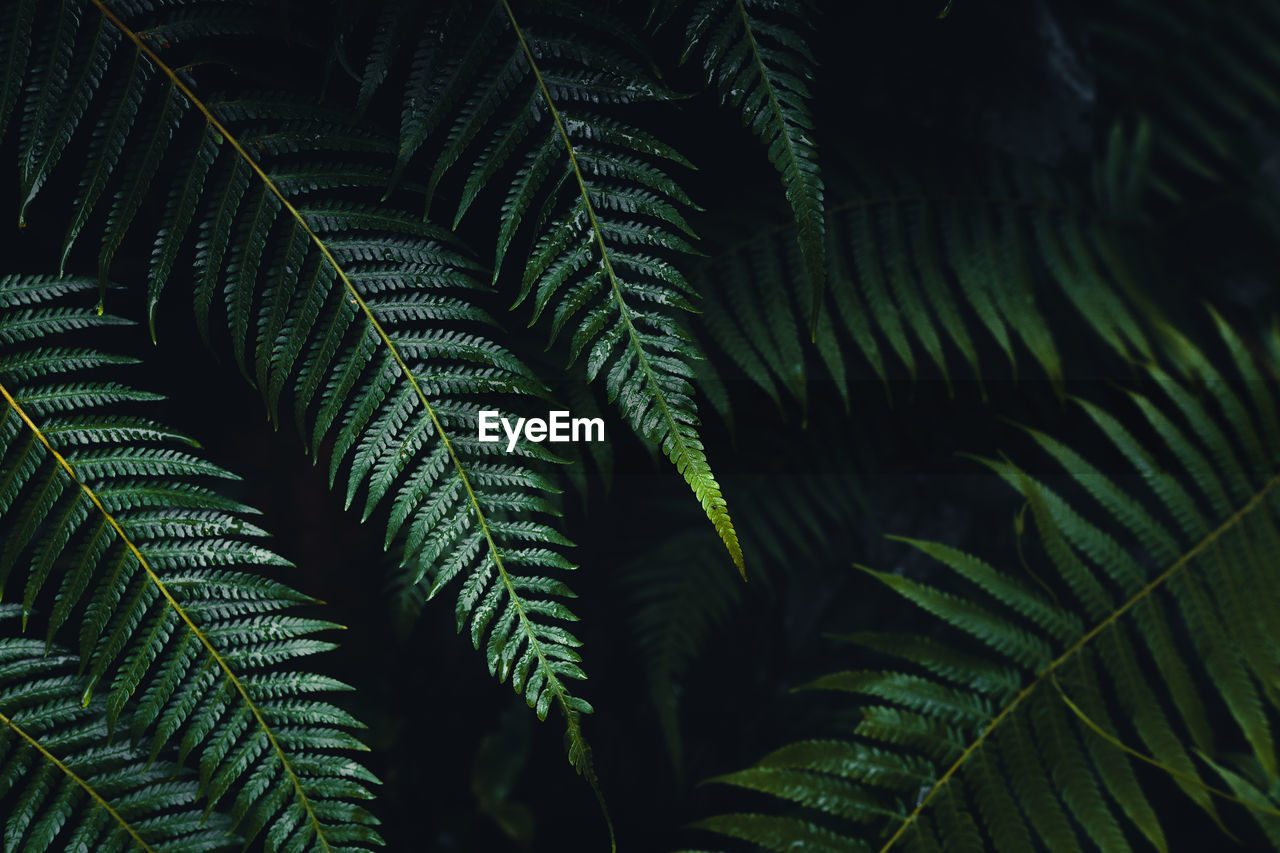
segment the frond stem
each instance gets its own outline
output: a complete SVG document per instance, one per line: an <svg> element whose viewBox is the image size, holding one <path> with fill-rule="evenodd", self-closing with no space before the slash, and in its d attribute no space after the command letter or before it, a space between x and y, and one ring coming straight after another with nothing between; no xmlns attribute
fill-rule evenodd
<svg viewBox="0 0 1280 853"><path fill-rule="evenodd" d="M1045 681L1055 677L1056 670L1073 657L1087 644L1162 585L1223 534L1256 508L1280 482L1280 473L1272 477L1243 505L1122 605L1087 632L1048 665L1000 711L919 801L916 806L882 847L879 853L887 853L919 816L941 788L984 743L997 726L1008 717Z"/></svg>
<svg viewBox="0 0 1280 853"><path fill-rule="evenodd" d="M598 220L573 145L532 52L507 0L501 0L504 6L555 126L565 146L580 193L581 200L601 255L602 265L609 280L613 298L646 381L669 427L669 432L683 459L693 458L650 364L626 303ZM745 581L745 568L740 556L731 554Z"/></svg>
<svg viewBox="0 0 1280 853"><path fill-rule="evenodd" d="M412 387L445 447L463 485L507 594L515 607L522 627L563 712L572 737L586 755L586 743L575 711L566 702L567 691L553 670L529 621L525 606L506 570L497 544L462 463L438 416L406 361L369 306L324 242L253 157L170 67L166 65L148 45L105 7L102 0L91 1L162 70L205 117L206 121L220 133L303 229L324 258L333 268L345 287ZM600 794L592 772L588 780L600 799Z"/></svg>
<svg viewBox="0 0 1280 853"><path fill-rule="evenodd" d="M155 853L154 849L144 841L133 826L127 821L91 786L64 763L47 750L39 741L28 733L9 717L0 712L0 720L79 786L125 830L134 841L147 853Z"/></svg>
<svg viewBox="0 0 1280 853"><path fill-rule="evenodd" d="M287 756L257 705L252 699L244 685L213 645L206 634L198 627L120 524L106 508L99 496L90 486L78 478L72 466L53 446L49 440L1 382L0 393L72 481L77 484L98 510L165 599L200 642L244 701L278 757L321 844L325 851L332 850L324 834L322 826Z"/></svg>

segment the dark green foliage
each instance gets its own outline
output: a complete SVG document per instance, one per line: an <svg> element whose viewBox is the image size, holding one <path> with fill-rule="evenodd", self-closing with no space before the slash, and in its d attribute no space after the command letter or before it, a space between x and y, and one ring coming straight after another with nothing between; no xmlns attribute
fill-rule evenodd
<svg viewBox="0 0 1280 853"><path fill-rule="evenodd" d="M809 106L814 59L807 45L806 33L818 20L818 9L806 1L789 3L757 0L701 0L689 10L682 61L695 57L705 73L707 81L725 104L740 112L742 121L766 146L768 158L782 178L787 200L794 214L797 241L808 292L809 331L816 342L828 270L825 257L824 187L818 164L816 134Z"/></svg>
<svg viewBox="0 0 1280 853"><path fill-rule="evenodd" d="M546 497L558 491L532 463L554 458L533 444L495 460L500 448L474 437L478 411L500 400L545 399L545 389L518 358L481 333L494 320L473 302L480 270L450 234L389 205L348 201L343 189L387 181L367 160L394 151L393 143L335 110L271 95L193 105L187 82L147 47L190 35L221 36L226 18L215 6L200 6L175 29L134 30L114 15L133 11L113 6L109 19L93 4L72 2L44 26L70 45L79 29L94 27L91 52L83 56L67 46L69 64L90 64L74 86L50 89L37 79L23 103L26 193L31 197L57 162L59 151L87 114L95 122L90 156L63 257L123 158L126 164L108 219L100 265L104 277L161 159L174 155L182 162L154 237L147 304L153 327L157 302L187 243L195 241L195 314L207 339L221 302L236 363L261 392L273 420L290 395L299 429L316 455L332 437L330 481L346 469L346 503L362 495L366 519L380 503L391 504L385 542L396 543L407 589L426 599L458 579L457 623L485 653L490 671L522 693L542 718L554 703L568 719L572 763L590 775L589 753L577 719L591 705L571 694L565 680L583 678L575 637L560 625L576 618L559 600L573 595L562 582L544 574L574 568L559 551L571 543L542 519L557 512ZM141 99L152 99L152 123L136 121ZM103 85L107 59L119 72ZM149 24L157 13L142 8L137 13ZM125 139L142 140L126 154Z"/></svg>
<svg viewBox="0 0 1280 853"><path fill-rule="evenodd" d="M620 584L627 603L636 644L646 665L650 695L663 733L677 782L684 781L684 748L679 715L679 695L691 664L702 655L711 635L722 630L740 610L746 587L718 571L718 543L704 530L672 523L683 534L668 538L620 567ZM852 481L842 476L737 477L726 485L742 497L736 501L745 532L744 549L765 564L783 566L822 562L835 550L824 531L838 528L858 511L858 497ZM752 579L752 592L758 595L770 591L778 580L764 575Z"/></svg>
<svg viewBox="0 0 1280 853"><path fill-rule="evenodd" d="M1127 0L1104 5L1089 23L1089 35L1097 57L1102 96L1119 108L1144 111L1154 124L1153 189L1174 201L1218 183L1247 181L1246 160L1240 156L1251 127L1280 115L1280 87L1274 82L1280 66L1280 12L1269 3L1222 4L1206 2L1183 3L1155 17L1144 4Z"/></svg>
<svg viewBox="0 0 1280 853"><path fill-rule="evenodd" d="M967 173L962 163L944 172L913 173L904 168L885 174L880 165L860 161L836 171L836 200L827 210L829 283L811 354L801 333L810 293L789 227L753 234L702 265L694 280L704 297L701 323L711 340L782 408L794 401L804 408L814 360L850 407L850 381L871 372L885 384L903 368L914 379L921 348L949 383L959 354L980 384L989 372L980 364L979 351L994 343L1009 362L1014 377L1021 352L1028 352L1055 386L1061 387L1066 374L1040 294L1053 286L1082 317L1084 325L1126 360L1152 356L1144 319L1154 313L1134 283L1131 231L1143 224L1136 217L1150 130L1144 125L1129 139L1117 127L1106 159L1098 166L1091 195L1043 167L994 161L978 176Z"/></svg>
<svg viewBox="0 0 1280 853"><path fill-rule="evenodd" d="M229 822L222 813L207 817L197 803L199 785L196 773L163 761L149 762L146 750L119 739L110 744L101 696L84 705L81 700L82 680L76 675L77 657L36 640L5 636L0 645L0 796L21 791L21 796L4 823L5 850L44 851L54 849L205 851L234 849L239 840L228 832ZM16 604L0 607L0 619L12 629L21 611Z"/></svg>
<svg viewBox="0 0 1280 853"><path fill-rule="evenodd" d="M638 434L659 446L689 484L740 571L745 571L736 533L698 433L690 363L698 358L679 314L694 309L695 292L679 270L695 236L683 216L693 203L668 170L692 165L662 140L609 114L607 110L673 97L650 73L638 36L600 4L539 3L540 16L522 23L508 2L456 3L427 23L416 49L407 83L394 184L430 135L441 136L427 180L429 204L450 169L470 162L452 222L455 228L483 191L504 174L510 182L500 207L494 267L495 282L517 237L529 244L515 304L532 296L534 320L548 313L552 340L571 328L570 361L585 355L588 379L603 377L608 394ZM381 22L360 88L364 98L386 74L386 54L395 44L381 34L417 19L408 7L388 6L395 24Z"/></svg>
<svg viewBox="0 0 1280 853"><path fill-rule="evenodd" d="M12 697L5 712L12 728L32 718L27 735L51 750L90 750L66 766L83 767L105 786L122 765L168 755L199 768L192 782L165 787L154 781L129 794L121 808L141 822L128 837L153 836L173 849L204 849L212 840L183 811L151 816L155 806L189 803L193 794L226 811L235 830L247 841L262 832L267 850L368 849L379 842L373 819L357 801L368 799L374 778L348 755L364 747L350 732L361 724L319 695L346 688L330 678L298 670L296 660L333 647L310 635L337 625L286 611L312 600L270 578L282 559L255 542L264 533L248 519L254 510L219 495L207 482L233 476L189 452L197 443L131 411L156 396L95 377L94 371L132 361L96 349L47 345L49 334L123 324L77 305L98 286L92 279L0 278L0 391L7 401L0 423L0 581L20 602L21 630L36 627L48 644L63 636L78 644L78 655L50 658L49 665L73 663L76 674L49 681L52 705L21 714L26 699ZM54 797L30 838L50 838L78 793L64 781L48 791L53 764L28 779L9 828L17 839L45 796ZM38 694L45 669L18 661L13 676ZM58 734L64 710L82 702L101 712L64 719L73 729ZM125 745L108 748L93 738L116 728ZM85 832L109 831L98 825L101 815L85 825ZM30 643L14 641L14 653L30 654ZM32 759L17 756L15 771ZM47 849L34 839L26 849ZM128 742L143 746L137 757Z"/></svg>
<svg viewBox="0 0 1280 853"><path fill-rule="evenodd" d="M760 809L699 822L735 842L778 850L1174 850L1186 822L1258 845L1279 841L1280 608L1270 567L1280 542L1279 336L1236 318L1267 309L1277 221L1274 163L1280 19L1265 3L867 4L790 0L413 2L409 0L1 0L0 140L12 161L17 248L0 292L0 770L3 849L320 851L494 847L494 831L523 846L571 846L570 793L520 774L543 749L528 714L494 720L432 629L430 598L454 600L443 630L462 634L540 719L559 709L569 758L602 805L609 786L627 847L657 848L675 824L712 811L683 780L713 775ZM148 419L124 369L138 348L182 342L187 301L203 343L256 390L272 426L289 420L343 505L376 524L372 558L355 532L327 528L309 493L280 516L316 524L300 539L336 554L323 581L264 548L242 485L178 431ZM478 413L533 417L558 408L613 419L606 446L479 442ZM232 391L204 387L199 366L144 357L215 434L254 417ZM297 660L329 649L330 619L353 624L352 641L317 667L356 667L369 731L324 695L347 688ZM838 665L822 633L835 625L858 650L851 668L812 681L829 703L787 706L786 688ZM597 648L602 772L587 744L580 636ZM952 481L964 464L1019 494L1013 525ZM1009 430L1039 455L984 444L979 466L953 456L1007 415L1048 430ZM567 607L570 532L593 567L576 579L588 627ZM369 591L390 588L402 632L338 615L386 605ZM379 825L368 766L389 782ZM339 590L329 610L293 587ZM727 422L699 422L698 392ZM1046 80L1020 79L1029 52ZM1205 296L1240 328L1195 307Z"/></svg>
<svg viewBox="0 0 1280 853"><path fill-rule="evenodd" d="M1180 383L1154 364L1146 368L1153 395L1131 392L1132 412L1114 414L1086 401L1077 402L1138 476L1119 479L1044 432L1029 433L1069 477L1072 497L1005 459L980 460L1019 492L1025 502L1017 528L1033 527L1036 546L1022 568L999 568L941 543L904 539L955 575L940 586L869 569L871 575L966 638L931 639L893 634L858 634L848 638L865 649L897 659L896 668L847 671L820 678L808 687L857 694L865 703L853 739L792 744L720 782L761 791L812 810L813 815L775 818L735 814L706 820L702 827L783 851L826 836L832 849L948 849L978 821L993 850L1027 850L1035 837L1053 850L1129 849L1125 823L1159 850L1169 849L1158 811L1139 779L1134 752L1147 756L1217 822L1222 794L1200 760L1240 740L1265 790L1277 777L1272 721L1280 700L1275 691L1277 624L1271 555L1280 535L1280 452L1274 384L1231 329L1218 321L1230 371L1221 371L1179 335L1170 340L1188 380ZM1230 771L1218 771L1247 802L1266 803L1266 795ZM1272 813L1253 811L1268 832L1274 829ZM1138 429L1159 439L1148 446L1136 437ZM953 798L969 803L955 812Z"/></svg>

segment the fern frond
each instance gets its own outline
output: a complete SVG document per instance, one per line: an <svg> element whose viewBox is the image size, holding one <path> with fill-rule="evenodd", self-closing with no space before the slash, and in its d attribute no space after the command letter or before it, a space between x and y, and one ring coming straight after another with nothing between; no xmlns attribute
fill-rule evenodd
<svg viewBox="0 0 1280 853"><path fill-rule="evenodd" d="M806 357L800 333L810 294L790 226L756 234L703 265L693 279L706 301L699 321L718 348L783 408L785 393L805 411L810 375L827 373L848 407L850 378L862 372L847 354L857 351L882 383L895 374L897 365L916 377L921 349L949 384L958 354L981 384L986 374L978 356L983 345L994 344L1007 358L1016 377L1019 341L1060 391L1064 378L1062 359L1047 312L1046 286L1051 282L1092 331L1124 359L1149 359L1153 351L1146 317L1154 311L1133 284L1117 217L1133 203L1128 193L1101 173L1131 174L1123 165L1139 158L1144 139L1140 132L1113 154L1125 162L1101 166L1096 197L1084 197L1069 180L1046 171L992 163L980 181L928 180L905 172L884 174L879 166L858 167L835 181L841 198L827 209L829 284L816 336L816 359Z"/></svg>
<svg viewBox="0 0 1280 853"><path fill-rule="evenodd" d="M820 173L813 121L808 107L814 62L803 33L812 27L816 10L807 3L782 4L757 0L702 0L690 12L682 62L697 52L709 86L715 89L723 102L740 112L743 124L752 130L766 147L769 160L781 176L786 197L793 214L799 251L810 297L807 324L812 340L816 342L828 271L826 252L823 181Z"/></svg>
<svg viewBox="0 0 1280 853"><path fill-rule="evenodd" d="M671 97L644 69L634 38L607 11L570 2L546 3L528 28L522 27L509 3L498 1L477 14L469 3L456 6L478 21L457 49L434 50L434 42L445 23L429 28L416 52L406 97L397 176L433 131L451 120L427 183L432 195L450 168L472 159L454 219L455 227L480 195L518 162L502 203L496 244L495 281L518 236L524 234L532 243L516 304L532 296L534 319L549 313L552 340L570 327L571 362L584 355L589 380L603 376L607 392L638 434L660 446L692 489L739 570L745 572L737 535L699 435L690 364L699 357L680 322L680 312L693 309L694 292L670 259L691 254L690 231L680 210L692 204L666 164L690 165L664 142L607 114L610 107Z"/></svg>
<svg viewBox="0 0 1280 853"><path fill-rule="evenodd" d="M1084 410L1136 474L1131 489L1060 442L1032 429L1030 437L1066 471L1081 501L1063 494L1006 460L981 460L1022 495L1035 528L1039 560L1013 573L942 544L902 539L948 569L953 581L937 586L898 575L867 570L892 590L944 621L981 660L911 637L857 635L851 639L909 664L909 670L836 672L809 686L859 694L867 704L853 740L786 747L753 769L718 780L766 792L801 809L759 831L757 816L727 814L701 826L779 850L802 845L821 832L839 849L949 849L962 841L1001 850L1031 849L1035 838L1053 850L1128 849L1126 824L1160 850L1169 849L1164 828L1134 761L1155 765L1226 831L1218 805L1224 798L1245 806L1272 833L1277 812L1262 792L1280 787L1272 724L1280 703L1276 690L1277 607L1271 558L1280 527L1280 438L1259 428L1276 417L1276 390L1229 326L1218 326L1250 399L1188 341L1169 329L1174 362L1194 385L1178 382L1154 363L1146 369L1159 399L1132 392L1133 411L1127 420L1083 401ZM1246 745L1252 783L1222 771L1219 758L1237 743ZM1205 776L1206 763L1227 781L1228 791ZM1158 437L1159 446L1137 440L1139 428Z"/></svg>
<svg viewBox="0 0 1280 853"><path fill-rule="evenodd" d="M7 850L76 850L105 849L210 851L228 849L239 844L224 814L209 815L197 802L199 785L196 774L164 761L151 762L146 751L118 739L112 744L101 697L84 704L76 657L37 640L6 636L0 639L0 796L11 805L4 823L4 843ZM0 623L12 630L21 610L13 604L0 606Z"/></svg>
<svg viewBox="0 0 1280 853"><path fill-rule="evenodd" d="M345 688L332 679L296 670L296 659L333 647L309 635L334 626L324 621L286 615L286 609L312 600L269 578L269 570L284 561L252 540L260 532L244 518L254 510L221 496L201 481L232 476L188 453L156 442L196 444L150 421L111 414L112 409L157 399L123 385L82 377L83 369L121 361L93 350L45 350L38 338L56 331L116 324L89 309L49 305L57 297L95 292L95 280L0 277L0 394L7 403L0 417L0 522L4 529L0 579L20 582L23 629L38 610L47 609L46 644L78 624L81 700L86 704L105 693L103 725L108 731L127 721L134 742L150 737L150 755L194 756L199 762L198 791L212 808L223 802L237 830L248 840L265 831L268 850L366 849L380 843L371 814L354 802L371 798L367 785L377 781L348 755L363 746L349 733L359 722L315 695Z"/></svg>
<svg viewBox="0 0 1280 853"><path fill-rule="evenodd" d="M562 583L542 575L572 568L558 550L568 542L544 520L556 512L545 496L556 490L537 468L551 456L532 444L495 463L497 447L477 440L478 411L546 396L541 383L509 352L471 329L491 320L475 306L476 267L451 235L387 206L354 201L341 188L368 185L373 171L360 157L393 153L392 143L342 112L284 97L246 95L216 103L201 101L187 76L161 59L156 47L179 39L213 38L227 29L216 8L183 16L167 4L116 7L90 0L69 4L78 15L120 34L125 53L154 70L146 97L161 110L146 146L133 153L99 266L105 271L136 206L135 195L163 149L177 148L182 164L155 236L147 296L149 320L185 246L195 234L195 308L199 329L208 338L217 312L225 310L236 363L256 382L273 419L290 395L298 424L315 454L332 437L331 482L345 469L348 506L363 492L366 518L380 503L392 505L386 541L402 544L401 562L419 596L433 597L455 578L461 581L456 606L459 631L469 625L474 646L484 644L488 668L522 694L542 718L555 704L566 716L573 765L595 784L580 719L591 705L569 692L567 680L584 678L574 637L560 625L575 618L559 600L572 594ZM97 84L71 98L88 99Z"/></svg>

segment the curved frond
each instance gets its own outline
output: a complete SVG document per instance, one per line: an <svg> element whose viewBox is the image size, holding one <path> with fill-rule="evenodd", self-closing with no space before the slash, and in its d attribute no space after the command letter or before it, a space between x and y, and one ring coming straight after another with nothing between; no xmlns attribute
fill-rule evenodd
<svg viewBox="0 0 1280 853"><path fill-rule="evenodd" d="M20 591L22 627L42 610L46 644L67 633L79 639L79 697L86 705L101 695L107 731L127 722L133 741L150 740L150 756L173 755L198 762L198 790L210 807L224 808L246 840L264 832L267 850L366 849L380 843L373 818L357 801L368 799L374 778L349 755L364 748L350 732L360 723L317 695L346 688L335 680L296 669L299 658L333 647L310 635L336 626L321 620L290 615L287 610L312 600L270 578L271 569L284 561L254 541L263 534L247 518L254 510L219 495L206 481L233 476L189 452L197 443L145 418L112 413L157 398L118 383L101 381L85 371L128 361L91 349L49 348L41 339L53 332L121 323L85 308L54 304L59 297L92 294L98 284L90 279L0 278L0 394L7 402L0 419L0 582Z"/></svg>
<svg viewBox="0 0 1280 853"><path fill-rule="evenodd" d="M455 227L483 192L510 174L497 228L495 280L518 237L532 242L515 304L532 297L534 318L549 315L553 342L564 329L571 329L571 362L584 356L589 380L603 377L608 394L638 434L660 446L690 486L740 571L744 571L738 537L701 441L691 381L697 353L681 323L681 313L692 310L695 294L675 263L692 253L692 233L682 214L692 203L668 169L689 164L679 153L649 133L614 118L609 111L620 106L671 97L646 70L635 39L606 9L569 2L542 3L529 26L521 25L511 5L504 0L478 8L462 3L426 30L417 49L405 97L397 176L433 132L443 136L427 184L432 195L451 168L470 162L454 221ZM467 30L458 47L436 50L436 40L451 26Z"/></svg>
<svg viewBox="0 0 1280 853"><path fill-rule="evenodd" d="M1218 323L1240 381L1230 381L1187 341L1169 332L1192 386L1175 381L1158 366L1148 366L1152 396L1132 392L1128 418L1082 401L1081 406L1134 472L1123 480L1041 432L1028 433L1069 475L1070 492L1059 491L1006 460L982 460L1022 495L1034 525L1038 557L1023 569L1006 570L940 543L902 539L949 571L937 586L891 573L868 571L895 592L944 621L952 636L945 642L893 635L855 635L852 640L907 667L840 672L819 679L809 687L857 694L865 705L853 739L794 744L719 782L766 792L801 809L761 830L757 815L726 815L703 823L704 828L757 841L770 849L796 849L822 834L834 849L950 849L966 838L983 849L1032 850L1032 838L1055 850L1127 850L1134 835L1165 851L1170 844L1138 763L1159 767L1193 803L1222 826L1223 802L1242 804L1271 833L1279 812L1263 793L1279 781L1273 724L1280 699L1275 687L1279 661L1273 557L1280 527L1280 436L1260 428L1277 416L1275 389L1228 326ZM1214 762L1244 744L1249 781Z"/></svg>
<svg viewBox="0 0 1280 853"><path fill-rule="evenodd" d="M145 143L123 147L122 187L114 198L100 266L104 276L160 158L174 157L180 165L154 237L147 302L150 320L185 246L195 242L195 308L199 329L208 338L217 314L225 313L235 361L261 392L273 420L288 398L313 453L332 442L330 481L345 473L347 505L361 499L366 519L378 506L390 505L386 543L397 543L411 589L428 599L457 579L456 622L484 652L490 670L525 697L541 718L555 705L567 718L571 762L595 784L580 718L591 706L570 692L568 680L584 678L575 637L562 626L576 618L561 601L572 594L553 574L573 568L560 551L568 542L546 520L557 512L547 497L557 491L540 469L554 458L534 444L522 443L512 455L476 435L479 411L545 399L545 389L517 358L482 333L491 320L475 303L479 269L451 235L389 205L354 200L346 187L385 186L387 175L368 165L369 157L392 154L394 145L344 112L270 95L248 94L209 104L197 97L189 76L157 53L183 41L213 38L224 31L222 11L204 5L184 16L162 3L114 4L80 0L64 4L76 22L107 33L110 64L128 59L150 83L141 97L153 99L152 124L132 122L134 84L115 82L129 96L96 102L99 75L66 90L36 82L29 86L23 114L39 115L45 101L89 102L98 126L137 124ZM106 192L95 170L78 211ZM27 137L44 139L49 121L31 119ZM79 106L58 132L72 133L85 109ZM61 38L56 17L36 27ZM111 151L126 131L109 133Z"/></svg>

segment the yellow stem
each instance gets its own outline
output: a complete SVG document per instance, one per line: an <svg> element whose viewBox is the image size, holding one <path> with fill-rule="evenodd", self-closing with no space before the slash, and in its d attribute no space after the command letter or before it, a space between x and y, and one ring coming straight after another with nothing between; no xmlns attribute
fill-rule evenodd
<svg viewBox="0 0 1280 853"><path fill-rule="evenodd" d="M78 785L123 828L146 853L154 853L153 849L143 840L133 826L128 822L92 787L9 717L0 712L0 720Z"/></svg>
<svg viewBox="0 0 1280 853"><path fill-rule="evenodd" d="M296 208L237 139L181 79L144 41L106 8L102 0L91 0L105 16L129 38L160 69L203 115L208 123L220 133L302 228L328 264L332 266L353 301L364 315L410 384L428 416L436 433L444 444L466 493L504 587L517 612L521 626L562 711L574 739L585 747L577 715L566 702L567 691L554 671L528 618L525 606L511 580L480 504L453 444L410 367L369 306L326 245Z"/></svg>
<svg viewBox="0 0 1280 853"><path fill-rule="evenodd" d="M107 509L95 491L77 477L72 466L54 447L5 386L0 383L0 393L72 481L77 484L102 515L169 604L202 644L236 690L241 696L278 757L324 850L330 851L331 847L324 835L322 826L302 788L301 783L281 746L245 687L209 640L179 603L120 524Z"/></svg>
<svg viewBox="0 0 1280 853"><path fill-rule="evenodd" d="M1201 788L1211 794L1269 815L1280 816L1280 810L1250 803L1232 794L1209 785L1199 779L1184 773L1153 758L1127 745L1105 730L1085 713L1064 691L1055 674L1050 680L1062 700L1085 725L1104 740L1128 754L1174 777Z"/></svg>

